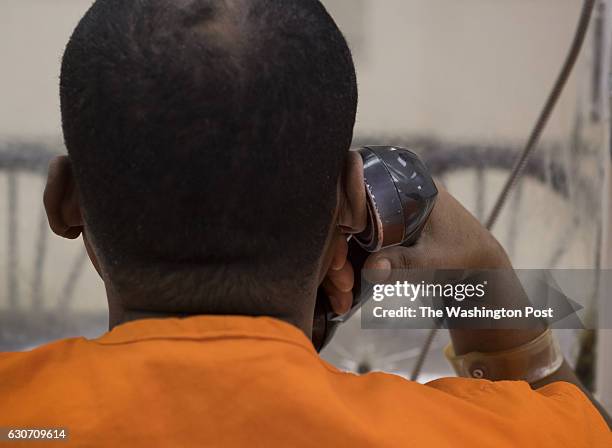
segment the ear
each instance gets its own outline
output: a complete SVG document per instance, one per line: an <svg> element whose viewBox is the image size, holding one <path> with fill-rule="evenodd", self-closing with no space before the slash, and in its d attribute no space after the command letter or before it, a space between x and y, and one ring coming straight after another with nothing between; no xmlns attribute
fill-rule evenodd
<svg viewBox="0 0 612 448"><path fill-rule="evenodd" d="M324 255L323 269L320 273L320 280L334 312L340 315L349 311L353 302L352 290L354 282L354 275L352 266L347 261L348 248L347 235L361 232L365 229L367 216L365 187L363 175L363 163L359 154L355 152L349 152L343 172L338 185L338 208L336 212L337 219Z"/></svg>
<svg viewBox="0 0 612 448"><path fill-rule="evenodd" d="M348 155L346 163L339 187L339 193L338 226L342 233L349 234L361 233L365 228L367 220L366 197L363 170L363 162L361 157L356 151L350 151Z"/></svg>
<svg viewBox="0 0 612 448"><path fill-rule="evenodd" d="M330 269L334 271L340 270L346 263L348 250L347 235L359 233L365 229L367 220L367 210L362 157L356 152L350 151L347 157L346 163L338 184L338 207L336 213L336 222L332 232L331 239L325 254L325 270Z"/></svg>
<svg viewBox="0 0 612 448"><path fill-rule="evenodd" d="M83 222L78 194L74 178L70 161L67 156L57 156L49 164L47 181L44 193L44 204L50 227L54 233L65 238L71 239L75 239L79 237L83 230Z"/></svg>

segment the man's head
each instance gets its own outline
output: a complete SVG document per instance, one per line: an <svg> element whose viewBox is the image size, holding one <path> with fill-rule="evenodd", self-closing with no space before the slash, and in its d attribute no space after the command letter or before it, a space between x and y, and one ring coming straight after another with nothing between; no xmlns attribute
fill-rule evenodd
<svg viewBox="0 0 612 448"><path fill-rule="evenodd" d="M51 221L63 209L69 219L52 225L66 236L78 235L82 224L94 259L108 285L131 306L187 312L201 310L203 298L212 302L206 306L217 312L240 312L242 305L231 297L249 294L264 303L281 290L306 290L318 281L326 245L337 222L339 180L347 163L357 104L357 89L352 59L345 40L318 0L97 0L78 25L64 53L61 77L61 108L65 141L71 165L63 171L74 174L76 185L63 184L61 196L51 184L51 194L64 199L48 206Z"/></svg>

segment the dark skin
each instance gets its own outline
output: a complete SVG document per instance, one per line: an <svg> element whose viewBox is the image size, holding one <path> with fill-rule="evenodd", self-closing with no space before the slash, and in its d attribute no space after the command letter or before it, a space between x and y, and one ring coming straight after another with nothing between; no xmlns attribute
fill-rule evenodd
<svg viewBox="0 0 612 448"><path fill-rule="evenodd" d="M341 180L338 185L338 204L334 217L334 224L328 235L323 255L320 259L317 278L313 279L311 291L301 297L296 297L296 302L302 306L293 315L270 315L295 325L311 338L317 287L323 282L328 272L330 280L336 282L340 289L329 297L331 308L337 313L342 314L347 312L352 304L353 271L347 260L347 236L362 231L366 221L366 211L361 158L355 153L349 153ZM72 170L70 159L66 156L58 156L50 162L47 182L44 194L44 204L51 229L55 234L68 239L75 239L82 235L87 253L93 265L105 284L109 309L109 320L111 328L122 323L141 318L152 317L177 316L161 310L155 312L123 307L124 300L116 293L113 283L106 270L87 225ZM244 315L260 314L260 310L248 310L250 300L244 300ZM207 313L203 307L202 314Z"/></svg>
<svg viewBox="0 0 612 448"><path fill-rule="evenodd" d="M438 185L440 191L437 203L417 245L410 247L392 247L368 256L363 267L374 270L383 277L390 275L392 269L513 269L504 250L495 239L471 214L442 187ZM319 261L318 278L313 280L310 291L301 297L289 292L301 306L294 314L273 316L297 326L310 338L312 334L314 310L318 286L322 286L335 313L343 314L349 311L353 302L354 268L348 257L348 237L363 230L366 224L366 203L362 161L358 154L350 151L338 187L338 204L323 253ZM75 239L81 235L91 262L105 283L108 301L110 327L133 320L151 317L182 317L186 315L124 308L122 298L114 290L112 280L107 274L85 221L69 158L65 156L58 156L50 163L47 183L44 195L44 203L51 229L62 238ZM536 338L545 328L528 330L451 330L451 336L455 352L461 354L475 351L491 352L509 349L522 345ZM569 366L565 363L556 373L532 385L535 389L556 381L565 381L584 388ZM502 304L521 296L516 290L500 292L496 299ZM610 418L592 396L587 395L610 424ZM249 301L245 300L244 314L254 314L247 309Z"/></svg>

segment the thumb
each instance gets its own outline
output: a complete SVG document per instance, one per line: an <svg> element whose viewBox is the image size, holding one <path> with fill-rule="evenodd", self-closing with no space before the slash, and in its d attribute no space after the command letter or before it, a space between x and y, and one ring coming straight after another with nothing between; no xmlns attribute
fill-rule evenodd
<svg viewBox="0 0 612 448"><path fill-rule="evenodd" d="M376 283L381 283L390 280L393 270L398 270L417 269L422 267L418 261L422 258L420 252L420 248L413 246L410 247L398 246L388 248L384 249L369 256L364 265L364 275L367 280Z"/></svg>
<svg viewBox="0 0 612 448"><path fill-rule="evenodd" d="M402 282L417 283L423 281L432 281L435 275L433 270L435 263L426 248L418 243L416 245L407 247L401 246L397 246L388 248L371 255L366 261L362 274L365 280L373 284L393 284L397 282Z"/></svg>

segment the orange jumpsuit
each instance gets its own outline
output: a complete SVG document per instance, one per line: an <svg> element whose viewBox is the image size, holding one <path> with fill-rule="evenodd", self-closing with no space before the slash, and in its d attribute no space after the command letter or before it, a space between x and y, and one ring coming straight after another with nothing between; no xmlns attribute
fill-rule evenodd
<svg viewBox="0 0 612 448"><path fill-rule="evenodd" d="M390 374L372 373L361 376L341 372L321 359L306 336L294 326L274 319L231 316L204 316L181 319L151 319L126 323L95 340L80 338L62 340L24 353L0 353L0 428L67 428L68 440L55 442L28 442L33 446L124 447L470 447L530 447L545 448L612 447L612 434L592 404L574 385L556 382L534 392L526 382L473 380L457 378L440 379L423 385ZM22 445L14 442L0 442L0 447Z"/></svg>

